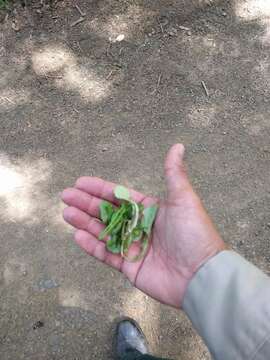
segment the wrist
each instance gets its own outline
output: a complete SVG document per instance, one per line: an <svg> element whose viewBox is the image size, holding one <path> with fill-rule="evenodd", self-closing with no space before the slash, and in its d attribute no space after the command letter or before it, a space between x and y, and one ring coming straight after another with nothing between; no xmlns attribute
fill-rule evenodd
<svg viewBox="0 0 270 360"><path fill-rule="evenodd" d="M198 262L196 267L193 271L192 278L191 277L190 282L194 276L199 270L202 266L206 264L209 260L216 256L223 251L228 250L229 250L229 248L224 242L221 238L215 245L213 248L213 246L205 252L205 253L202 259Z"/></svg>
<svg viewBox="0 0 270 360"><path fill-rule="evenodd" d="M193 279L203 266L207 264L210 260L214 258L222 252L226 250L229 250L229 248L220 237L215 242L215 244L212 243L212 246L209 246L209 248L205 250L204 255L200 258L202 259L197 259L197 262L186 272L186 276L185 277L186 281L184 282L183 283L183 291L181 295L181 306L184 299L184 298L189 286Z"/></svg>

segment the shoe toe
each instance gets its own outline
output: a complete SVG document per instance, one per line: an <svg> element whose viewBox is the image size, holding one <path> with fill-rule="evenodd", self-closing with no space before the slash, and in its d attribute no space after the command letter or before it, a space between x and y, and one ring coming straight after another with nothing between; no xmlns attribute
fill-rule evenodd
<svg viewBox="0 0 270 360"><path fill-rule="evenodd" d="M145 337L142 331L139 326L135 321L131 320L124 320L119 323L117 327L116 342L116 349L118 354L123 354L132 350L136 350L144 354L148 353L147 342Z"/></svg>

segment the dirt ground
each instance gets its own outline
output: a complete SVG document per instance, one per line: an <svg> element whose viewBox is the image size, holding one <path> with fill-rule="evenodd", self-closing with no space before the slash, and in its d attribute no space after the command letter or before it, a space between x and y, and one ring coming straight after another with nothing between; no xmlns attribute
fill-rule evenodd
<svg viewBox="0 0 270 360"><path fill-rule="evenodd" d="M87 0L47 2L26 0L9 6L8 10L0 10L0 216L1 220L0 247L0 360L56 360L111 359L111 328L116 318L127 314L139 321L149 340L153 353L179 360L211 359L206 349L186 318L181 312L162 306L131 287L122 275L100 264L82 252L72 241L72 230L62 222L59 195L62 189L73 184L80 175L94 175L137 188L144 192L162 196L164 192L163 159L170 145L179 141L186 145L186 160L192 181L226 241L235 249L269 273L270 250L269 245L270 220L269 216L270 182L270 8L268 0L203 1L165 0ZM74 6L78 5L83 14Z"/></svg>

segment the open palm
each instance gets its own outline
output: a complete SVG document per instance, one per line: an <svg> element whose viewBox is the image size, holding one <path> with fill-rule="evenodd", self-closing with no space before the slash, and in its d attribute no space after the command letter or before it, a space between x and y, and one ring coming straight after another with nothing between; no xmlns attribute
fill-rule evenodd
<svg viewBox="0 0 270 360"><path fill-rule="evenodd" d="M209 258L225 247L204 209L200 201L189 183L182 163L184 148L181 144L176 144L170 149L165 162L165 167L168 195L166 200L162 201L144 195L130 189L132 199L137 202L141 202L146 207L154 203L159 203L159 209L153 229L149 249L144 259L137 262L128 262L119 255L113 254L107 251L105 242L98 240L99 233L103 230L104 226L99 219L99 204L104 200L117 204L113 191L116 185L95 177L82 177L78 179L74 187L65 190L62 194L62 199L68 206L64 211L64 219L76 229L74 236L76 242L89 254L122 272L138 288L159 301L176 307L180 307L188 283L200 266ZM132 256L137 251L136 245L130 249L129 255Z"/></svg>

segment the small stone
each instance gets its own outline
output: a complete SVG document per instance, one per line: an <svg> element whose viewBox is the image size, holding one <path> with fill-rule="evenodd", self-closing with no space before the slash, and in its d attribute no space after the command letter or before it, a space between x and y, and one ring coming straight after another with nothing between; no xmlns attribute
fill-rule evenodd
<svg viewBox="0 0 270 360"><path fill-rule="evenodd" d="M108 148L107 147L103 147L101 151L103 152L108 151Z"/></svg>
<svg viewBox="0 0 270 360"><path fill-rule="evenodd" d="M38 285L38 287L40 291L44 291L46 290L55 288L59 286L59 285L55 280L51 279L44 279L46 280L41 280Z"/></svg>
<svg viewBox="0 0 270 360"><path fill-rule="evenodd" d="M26 276L27 275L27 271L25 269L22 273L23 276Z"/></svg>
<svg viewBox="0 0 270 360"><path fill-rule="evenodd" d="M190 36L192 35L191 31L187 31L187 35Z"/></svg>
<svg viewBox="0 0 270 360"><path fill-rule="evenodd" d="M39 328L44 327L44 322L40 320L36 322L33 324L33 330L35 330Z"/></svg>
<svg viewBox="0 0 270 360"><path fill-rule="evenodd" d="M124 34L120 34L116 37L115 41L118 42L120 42L124 40L125 36Z"/></svg>
<svg viewBox="0 0 270 360"><path fill-rule="evenodd" d="M184 26L178 25L178 28L182 30L189 31L190 31L190 28Z"/></svg>
<svg viewBox="0 0 270 360"><path fill-rule="evenodd" d="M168 30L168 34L169 36L173 36L177 35L177 29L173 28L171 28L169 32Z"/></svg>
<svg viewBox="0 0 270 360"><path fill-rule="evenodd" d="M17 22L15 21L11 23L11 26L13 30L17 32L20 31L20 28Z"/></svg>
<svg viewBox="0 0 270 360"><path fill-rule="evenodd" d="M270 223L267 223L267 227L270 228Z"/></svg>
<svg viewBox="0 0 270 360"><path fill-rule="evenodd" d="M227 15L227 14L224 10L222 13L222 16L226 17Z"/></svg>

